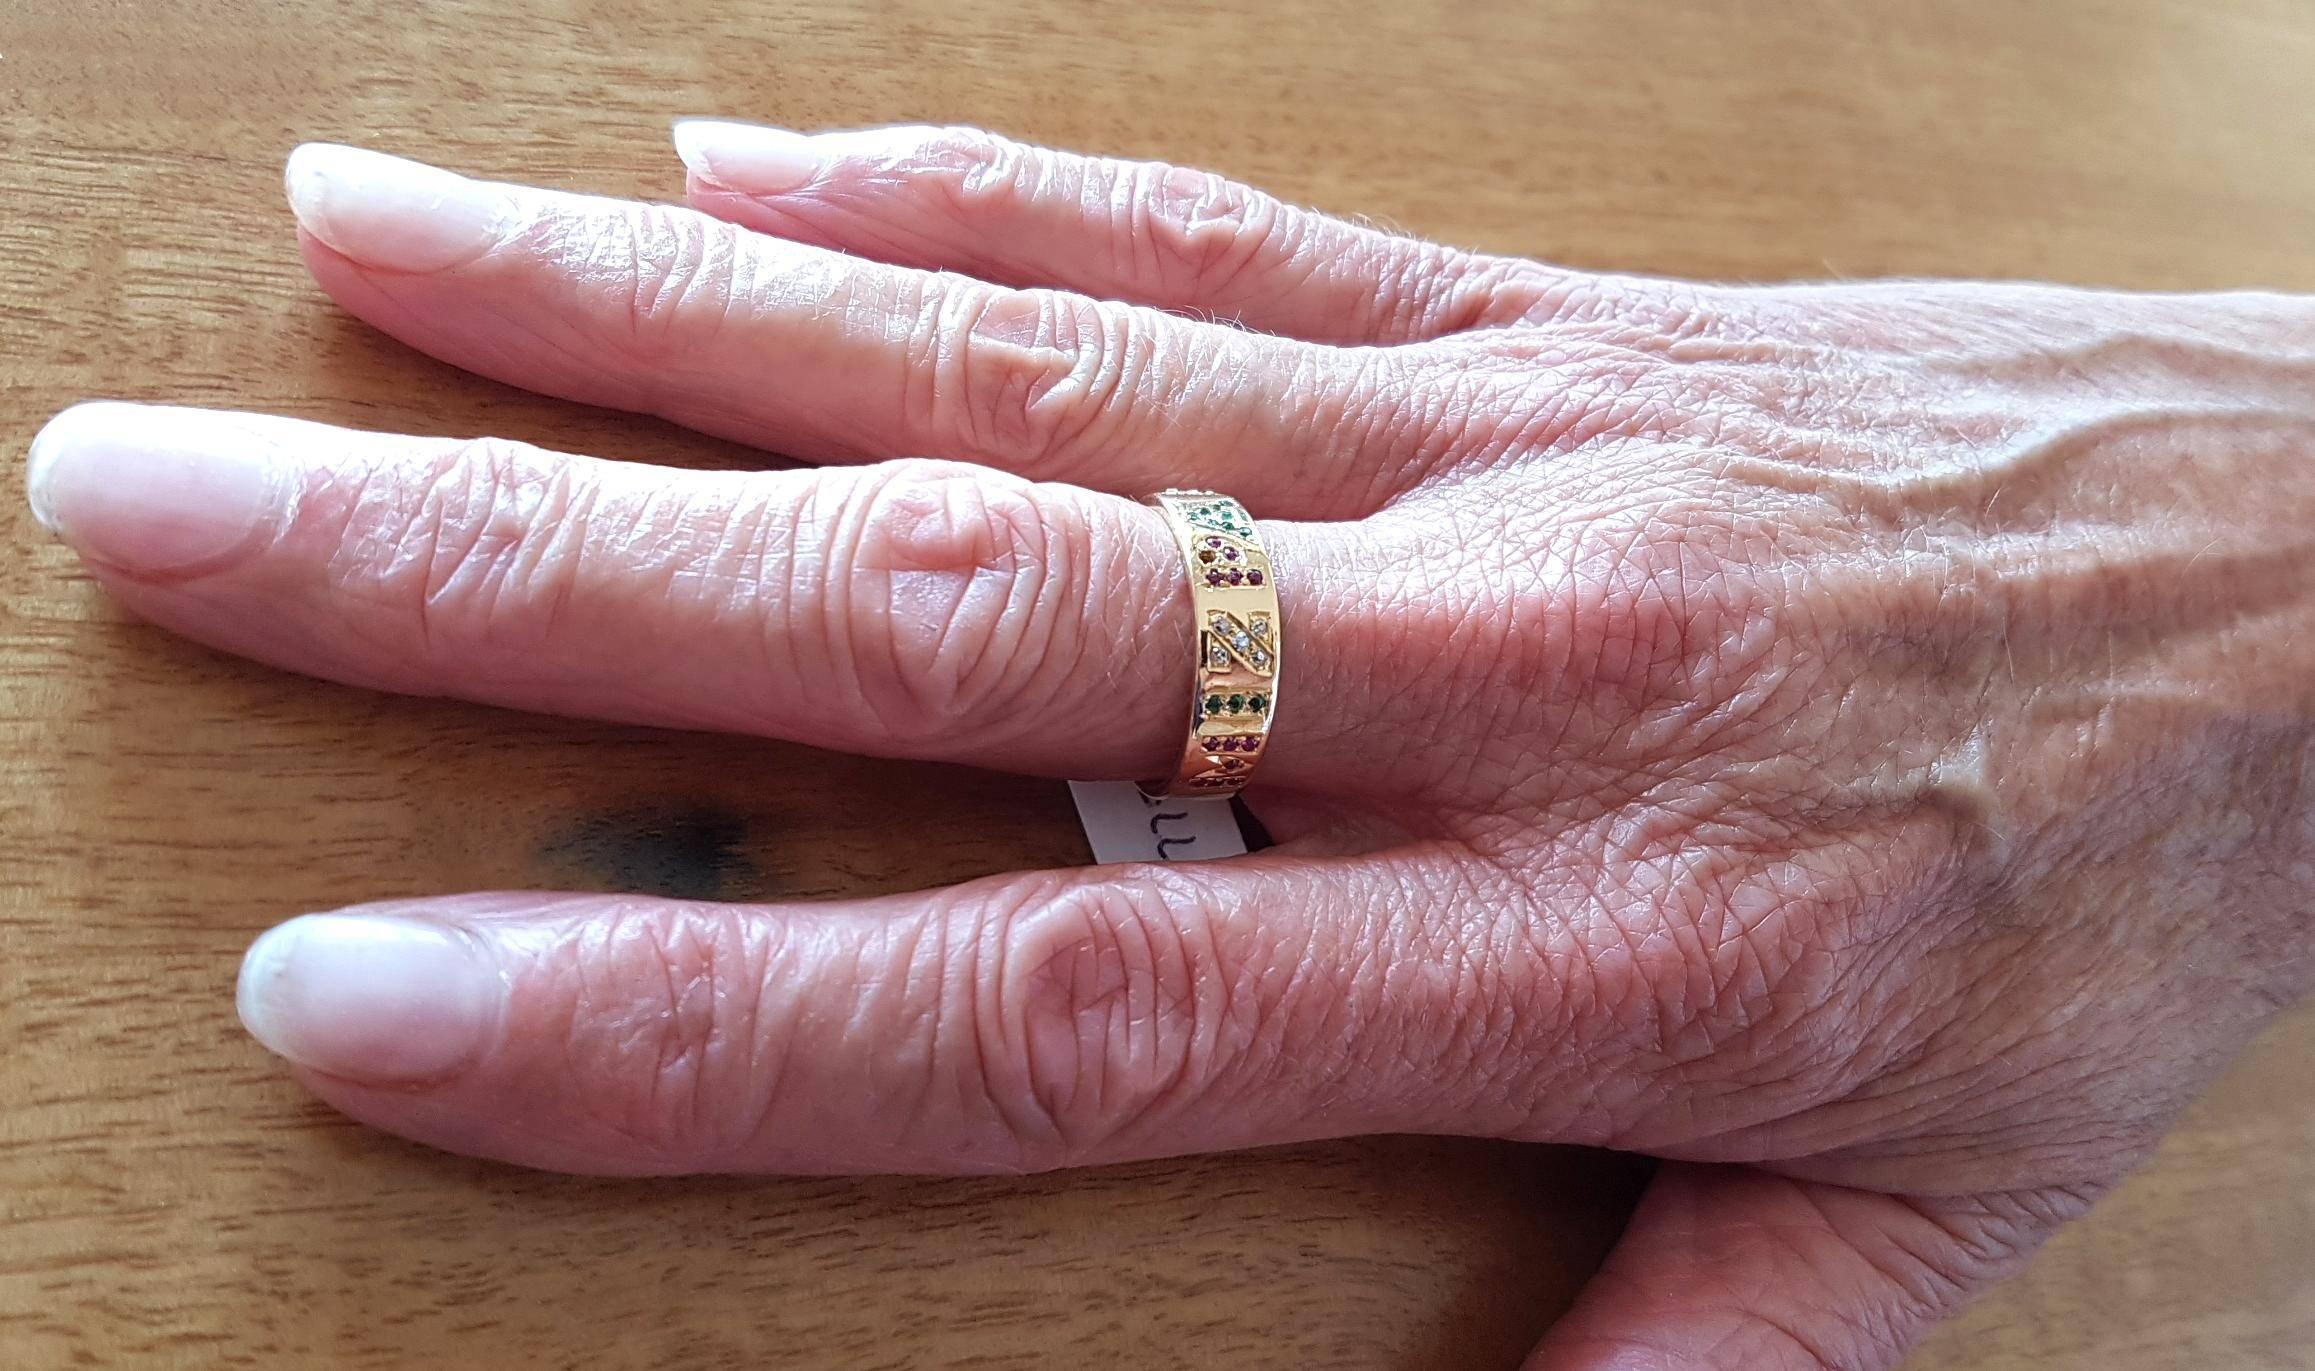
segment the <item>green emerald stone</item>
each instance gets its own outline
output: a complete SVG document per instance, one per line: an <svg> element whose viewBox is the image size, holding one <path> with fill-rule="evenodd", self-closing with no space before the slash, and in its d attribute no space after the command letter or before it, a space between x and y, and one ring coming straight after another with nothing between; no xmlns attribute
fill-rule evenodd
<svg viewBox="0 0 2315 1371"><path fill-rule="evenodd" d="M1253 530L1249 521L1239 514L1235 508L1226 504L1208 502L1187 506L1183 512L1190 523L1243 538L1252 536Z"/></svg>
<svg viewBox="0 0 2315 1371"><path fill-rule="evenodd" d="M1227 705L1229 712L1234 713L1242 712L1245 704L1245 696L1234 694L1228 697Z"/></svg>

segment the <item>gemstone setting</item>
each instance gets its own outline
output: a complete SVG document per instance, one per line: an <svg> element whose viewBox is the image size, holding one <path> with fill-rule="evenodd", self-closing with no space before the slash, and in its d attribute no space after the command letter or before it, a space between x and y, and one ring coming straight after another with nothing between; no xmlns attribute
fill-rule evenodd
<svg viewBox="0 0 2315 1371"><path fill-rule="evenodd" d="M1196 593L1198 671L1192 709L1190 753L1172 783L1179 793L1228 794L1243 786L1265 750L1275 702L1274 679L1283 655L1271 563L1253 520L1236 501L1211 491L1170 490L1151 500L1166 511L1186 556L1188 584ZM1144 793L1158 793L1146 783Z"/></svg>

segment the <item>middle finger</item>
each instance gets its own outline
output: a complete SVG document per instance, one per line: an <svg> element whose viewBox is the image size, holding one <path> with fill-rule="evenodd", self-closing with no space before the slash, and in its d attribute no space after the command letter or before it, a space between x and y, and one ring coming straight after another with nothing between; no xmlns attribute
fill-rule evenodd
<svg viewBox="0 0 2315 1371"><path fill-rule="evenodd" d="M310 144L292 154L286 180L309 264L319 282L350 311L421 350L502 381L584 402L660 415L697 429L816 461L938 455L1129 495L1179 485L1218 488L1283 518L1336 518L1368 512L1393 493L1402 428L1388 349L1349 350L1279 339L1062 291L1001 288L963 276L891 266L746 231L691 210L479 181L380 153Z"/></svg>

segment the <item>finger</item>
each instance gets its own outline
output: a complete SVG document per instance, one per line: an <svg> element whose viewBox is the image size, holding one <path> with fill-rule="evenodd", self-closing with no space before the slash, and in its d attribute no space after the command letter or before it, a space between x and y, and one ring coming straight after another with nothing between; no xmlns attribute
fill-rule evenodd
<svg viewBox="0 0 2315 1371"><path fill-rule="evenodd" d="M307 144L291 156L286 179L315 278L354 314L438 357L515 385L601 405L657 414L706 431L818 461L943 456L1132 495L1175 485L1225 489L1271 515L1301 517L1362 512L1377 501L1391 455L1385 362L1375 357L1271 339L1063 292L1009 290L960 276L899 268L741 230L695 211L470 180L428 166L354 149Z"/></svg>
<svg viewBox="0 0 2315 1371"><path fill-rule="evenodd" d="M831 471L695 472L566 456L499 441L403 438L258 415L99 403L63 412L36 438L28 478L36 509L134 610L189 637L296 670L372 687L597 717L772 735L834 748L972 762L1015 770L1126 777L1168 775L1185 733L1191 626L1180 555L1159 513L1134 502L976 468L919 461ZM1355 606L1291 593L1283 635L1310 634L1309 725L1328 719L1320 660ZM1330 773L1351 729L1322 728L1264 757L1266 778ZM1343 534L1270 524L1275 553L1319 577Z"/></svg>
<svg viewBox="0 0 2315 1371"><path fill-rule="evenodd" d="M1666 1163L1604 1267L1527 1362L1528 1371L1807 1371L1892 1369L1913 1343L1978 1292L2017 1270L2056 1226L2086 1209L2087 1200L2069 1191L1964 1198L1909 1198L1788 1179L1747 1169Z"/></svg>
<svg viewBox="0 0 2315 1371"><path fill-rule="evenodd" d="M1430 1075L1450 1076L1459 990L1421 934L1445 888L1440 862L1419 854L1339 863L1271 854L1228 862L1129 866L996 878L927 894L815 905L744 907L630 897L510 894L397 903L290 920L253 944L239 979L240 1014L258 1039L299 1065L311 1089L355 1118L435 1146L537 1166L585 1172L1007 1172L1275 1142L1402 1125Z"/></svg>
<svg viewBox="0 0 2315 1371"><path fill-rule="evenodd" d="M702 210L754 229L909 266L953 270L1011 285L1059 287L1087 295L1221 317L1273 334L1322 342L1366 344L1424 340L1522 316L1561 278L1532 264L1479 256L1345 222L1289 204L1214 174L1157 163L1091 157L1018 143L974 128L895 127L807 136L771 127L688 119L675 125L675 144L690 172L689 199Z"/></svg>

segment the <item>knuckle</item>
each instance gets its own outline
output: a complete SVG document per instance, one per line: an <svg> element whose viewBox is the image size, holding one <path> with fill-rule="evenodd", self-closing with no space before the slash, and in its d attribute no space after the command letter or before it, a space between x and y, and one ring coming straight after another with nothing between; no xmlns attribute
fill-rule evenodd
<svg viewBox="0 0 2315 1371"><path fill-rule="evenodd" d="M1561 634L1557 646L1511 647L1577 711L1568 721L1591 732L1607 729L1622 762L1651 770L1775 750L1777 737L1837 716L1856 683L1810 570L1790 555L1801 540L1829 536L1797 516L1797 503L1750 508L1729 498L1725 481L1707 470L1691 469L1653 478L1654 490L1578 493L1571 503L1546 514L1545 550L1529 576L1515 569L1503 589L1514 618Z"/></svg>
<svg viewBox="0 0 2315 1371"><path fill-rule="evenodd" d="M1517 258L1454 253L1445 274L1455 287L1449 294L1467 314L1466 328L1522 324L1569 330L1629 333L1678 341L1707 331L1719 313L1716 291L1685 281L1578 271Z"/></svg>
<svg viewBox="0 0 2315 1371"><path fill-rule="evenodd" d="M1493 422L1482 445L1491 450L1553 455L1607 449L1636 442L1681 443L1709 451L1727 445L1737 436L1728 430L1742 410L1734 403L1752 383L1731 366L1687 365L1672 359L1680 339L1636 325L1584 332L1525 328L1498 330L1449 343L1446 361L1469 368Z"/></svg>
<svg viewBox="0 0 2315 1371"><path fill-rule="evenodd" d="M634 385L659 366L675 362L723 329L739 306L743 236L736 226L677 206L638 204L607 211L592 210L553 222L546 231L553 237L542 257L560 280L582 282L592 293L609 330L601 341L629 364L620 380Z"/></svg>
<svg viewBox="0 0 2315 1371"><path fill-rule="evenodd" d="M1783 1056L1790 1050L1814 1059L1821 1044L1792 1041L1822 1019L1812 1012L1831 988L1829 935L1837 910L1846 908L1847 898L1828 883L1803 877L1791 863L1708 859L1668 875L1659 867L1656 896L1641 903L1640 929L1617 947L1630 993L1624 998L1650 1054L1674 1070L1711 1058Z"/></svg>
<svg viewBox="0 0 2315 1371"><path fill-rule="evenodd" d="M1002 221L1037 198L1041 159L1028 147L977 128L961 126L924 127L894 160L912 184L932 193L953 219L968 222Z"/></svg>
<svg viewBox="0 0 2315 1371"><path fill-rule="evenodd" d="M364 476L369 488L355 497L356 518L337 554L334 582L408 606L422 649L522 648L552 622L551 607L568 594L574 578L591 496L564 465L527 446L501 439L479 438L451 445L414 481L405 470L380 466Z"/></svg>
<svg viewBox="0 0 2315 1371"><path fill-rule="evenodd" d="M1300 217L1276 199L1212 173L1157 163L1136 164L1125 172L1127 191L1116 208L1124 218L1117 240L1128 250L1149 252L1151 273L1172 294L1191 299L1226 297L1255 269L1289 274L1271 284L1271 289L1290 289L1292 269L1312 270L1318 263L1304 259Z"/></svg>
<svg viewBox="0 0 2315 1371"><path fill-rule="evenodd" d="M1603 705L1621 704L1628 718L1656 717L1667 730L1689 728L1727 706L1770 642L1760 624L1783 618L1776 590L1748 553L1755 531L1700 491L1623 501L1556 522L1558 543L1546 575L1517 587L1513 618L1557 624L1570 673ZM1652 738L1633 737L1635 749L1648 753Z"/></svg>
<svg viewBox="0 0 2315 1371"><path fill-rule="evenodd" d="M1516 323L1539 324L1570 324L1596 317L1603 307L1602 278L1589 273L1553 268L1522 259L1477 254L1449 253L1439 264L1438 278L1443 288L1435 293L1434 321L1444 333Z"/></svg>
<svg viewBox="0 0 2315 1371"><path fill-rule="evenodd" d="M1622 1086L1599 1134L1614 1146L1654 1148L1764 1116L1782 1116L1845 1093L1918 1045L1925 1027L1898 980L1857 974L1867 946L1878 959L1908 954L1891 914L1931 897L1935 856L1898 838L1775 855L1773 825L1743 816L1743 801L1707 788L1684 801L1691 812L1659 815L1648 848L1592 855L1598 914L1571 929L1554 968L1568 986L1568 1030L1582 1035L1590 1061L1609 1066ZM1697 837L1706 826L1754 832L1742 842Z"/></svg>
<svg viewBox="0 0 2315 1371"><path fill-rule="evenodd" d="M994 289L962 282L932 290L916 324L911 359L920 428L978 459L1004 465L1035 467L1040 476L1064 478L1100 459L1101 430L1114 424L1123 409L1120 400L1151 365L1156 343L1140 311L1058 291Z"/></svg>
<svg viewBox="0 0 2315 1371"><path fill-rule="evenodd" d="M778 1087L778 1062L766 1058L760 1026L769 967L777 954L771 920L750 920L734 906L652 903L623 908L578 924L556 948L570 1001L561 1007L564 1059L580 1076L568 1084L591 1120L667 1165L709 1169L738 1154L758 1132Z"/></svg>
<svg viewBox="0 0 2315 1371"><path fill-rule="evenodd" d="M1065 587L1080 581L1086 531L1027 482L959 464L913 458L863 470L845 499L851 506L835 522L851 543L824 562L833 581L823 598L835 618L834 633L852 660L889 663L892 669L861 673L869 703L886 735L900 744L955 736L958 726L1005 717L1067 653L1052 650L1067 627Z"/></svg>
<svg viewBox="0 0 2315 1371"><path fill-rule="evenodd" d="M1377 237L1361 240L1362 249L1375 259L1373 273L1381 283L1377 293L1387 322L1401 336L1427 339L1497 324L1515 316L1506 292L1485 259L1427 241Z"/></svg>
<svg viewBox="0 0 2315 1371"><path fill-rule="evenodd" d="M975 961L983 973L977 980L989 1090L1031 1166L1063 1166L1119 1147L1144 1120L1179 1109L1212 1073L1216 1059L1250 1033L1226 987L1231 975L1219 918L1195 892L1154 877L1141 881L1082 884L1038 893L982 921Z"/></svg>

